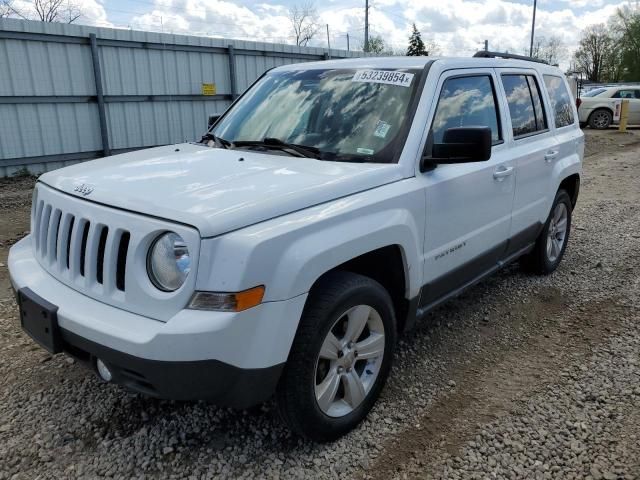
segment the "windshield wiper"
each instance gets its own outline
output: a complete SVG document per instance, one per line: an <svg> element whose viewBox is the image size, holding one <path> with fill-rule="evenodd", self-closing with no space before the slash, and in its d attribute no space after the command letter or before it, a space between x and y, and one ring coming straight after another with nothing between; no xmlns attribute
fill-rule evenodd
<svg viewBox="0 0 640 480"><path fill-rule="evenodd" d="M201 139L201 143L206 143L210 140L215 141L213 142L217 145L218 144L222 146L222 148L227 149L232 147L232 142L229 141L221 137L216 136L216 135L211 132L207 132Z"/></svg>
<svg viewBox="0 0 640 480"><path fill-rule="evenodd" d="M234 147L260 147L276 149L284 151L291 151L297 153L299 156L309 158L320 159L320 150L316 147L294 144L285 142L277 138L267 137L260 141L235 141L230 144Z"/></svg>

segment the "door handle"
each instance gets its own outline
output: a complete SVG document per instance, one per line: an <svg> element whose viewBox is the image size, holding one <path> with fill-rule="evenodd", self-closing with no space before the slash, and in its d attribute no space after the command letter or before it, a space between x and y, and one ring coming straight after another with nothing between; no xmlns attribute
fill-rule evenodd
<svg viewBox="0 0 640 480"><path fill-rule="evenodd" d="M557 156L558 155L558 151L550 151L545 154L544 158L547 163L549 163L554 160Z"/></svg>
<svg viewBox="0 0 640 480"><path fill-rule="evenodd" d="M507 177L513 174L514 167L500 167L500 169L495 170L493 173L493 178L498 181L502 181Z"/></svg>

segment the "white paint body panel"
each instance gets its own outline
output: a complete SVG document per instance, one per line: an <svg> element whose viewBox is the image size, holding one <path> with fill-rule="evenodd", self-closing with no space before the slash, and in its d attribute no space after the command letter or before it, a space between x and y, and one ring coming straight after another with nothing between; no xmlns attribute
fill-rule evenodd
<svg viewBox="0 0 640 480"><path fill-rule="evenodd" d="M126 280L136 294L125 300L103 296L95 285L78 285L39 260L31 235L12 247L8 265L16 288L28 287L58 307L61 326L90 340L132 355L159 360L218 360L243 368L269 367L286 361L310 287L323 273L355 257L385 246L398 245L402 254L407 299L417 298L423 285L450 272L505 241L532 222L544 222L560 182L569 175L580 172L584 143L578 124L549 132L518 144L511 139L508 112L500 87L497 92L505 143L495 146L488 162L440 166L423 174L419 165L441 85L446 76L460 71L489 73L499 86L498 68L520 69L562 75L556 68L510 60L484 59L438 59L432 64L397 165L335 163L239 150L221 150L186 144L140 151L77 165L43 175L45 196L61 207L108 225L126 225L139 240L132 256L135 270ZM185 286L172 295L153 290L143 266L146 249L156 234L165 230L174 230L185 236L196 262ZM239 314L186 310L189 297L194 290L233 292L265 284L264 303ZM283 70L307 68L421 68L433 58L370 58L279 67ZM514 167L513 174L497 182L493 172L502 167ZM560 153L549 165L539 155L552 147ZM463 242L465 246L436 262L435 256ZM84 198L73 191L79 183L94 189Z"/></svg>

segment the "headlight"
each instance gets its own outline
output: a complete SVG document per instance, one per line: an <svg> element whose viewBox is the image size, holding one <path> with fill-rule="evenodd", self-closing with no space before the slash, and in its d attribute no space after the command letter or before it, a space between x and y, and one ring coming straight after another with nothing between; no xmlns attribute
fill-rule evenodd
<svg viewBox="0 0 640 480"><path fill-rule="evenodd" d="M153 284L162 291L175 291L183 285L191 269L191 258L185 242L179 235L173 232L168 232L161 235L155 240L150 249L148 256L147 268L149 277Z"/></svg>

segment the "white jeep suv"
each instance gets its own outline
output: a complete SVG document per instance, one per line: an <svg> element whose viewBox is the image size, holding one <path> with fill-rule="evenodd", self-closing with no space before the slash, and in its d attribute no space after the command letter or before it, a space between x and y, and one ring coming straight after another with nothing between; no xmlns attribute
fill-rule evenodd
<svg viewBox="0 0 640 480"><path fill-rule="evenodd" d="M559 68L510 58L460 58L396 57L352 59L282 66L264 73L217 121L201 141L138 151L68 167L42 175L34 191L30 234L11 249L8 268L19 300L22 326L32 338L53 353L64 352L88 363L104 379L150 396L183 400L202 399L242 409L275 396L283 418L293 431L318 441L333 440L356 426L372 408L390 372L396 337L431 309L515 259L537 274L553 273L564 255L579 187L584 140L566 81Z"/></svg>

